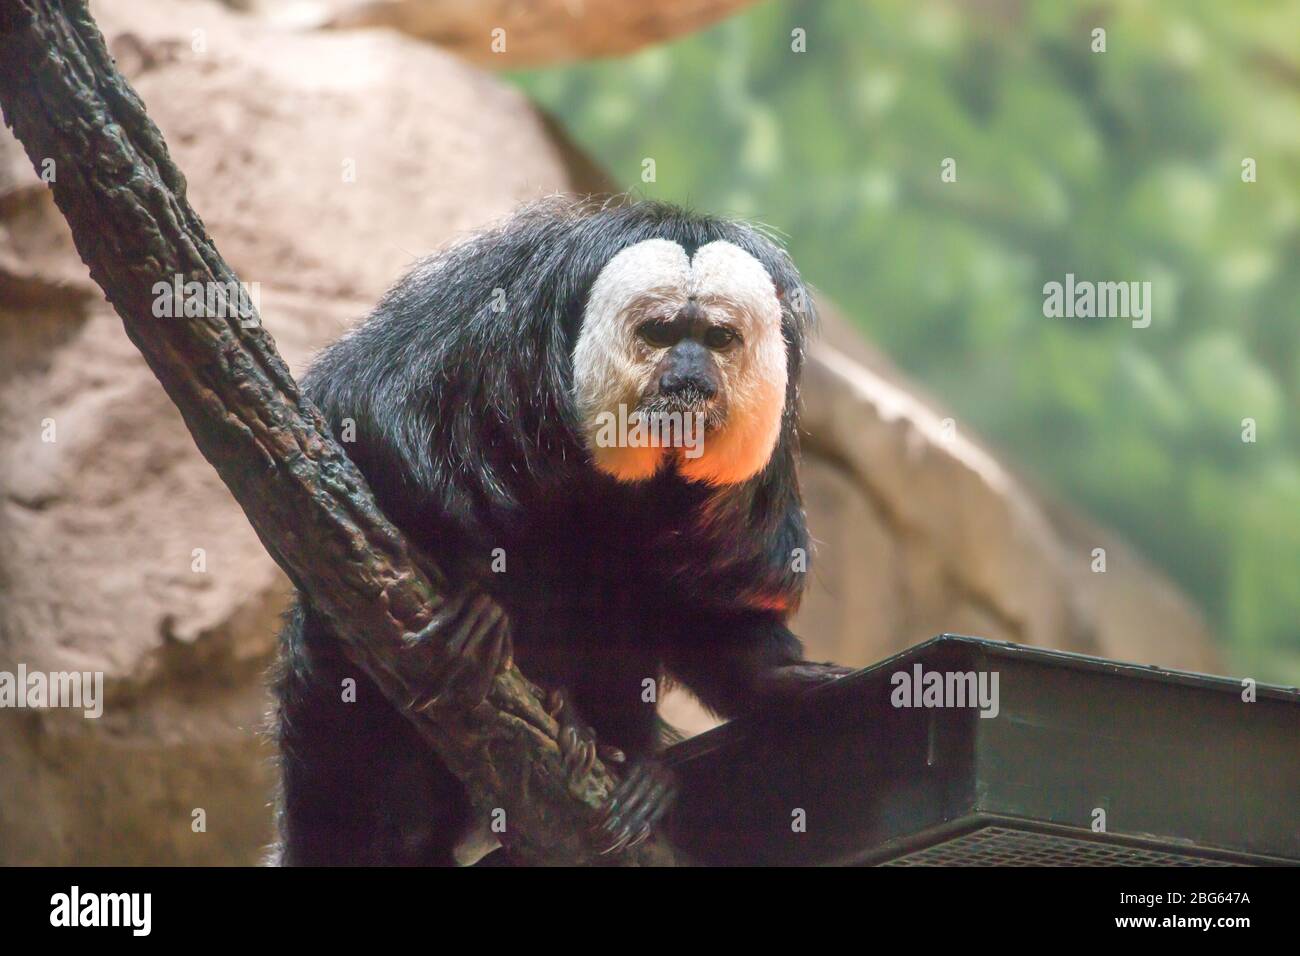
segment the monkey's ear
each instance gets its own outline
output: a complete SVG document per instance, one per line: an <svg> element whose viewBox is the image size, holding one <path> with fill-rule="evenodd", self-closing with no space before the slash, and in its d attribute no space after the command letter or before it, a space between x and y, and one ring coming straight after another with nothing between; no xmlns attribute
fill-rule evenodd
<svg viewBox="0 0 1300 956"><path fill-rule="evenodd" d="M778 279L773 279L778 301L790 311L797 314L802 314L808 310L810 294L807 288L799 281L784 283Z"/></svg>
<svg viewBox="0 0 1300 956"><path fill-rule="evenodd" d="M816 325L816 310L811 291L800 279L784 282L774 279L778 301L785 312L792 316L802 329L806 330Z"/></svg>

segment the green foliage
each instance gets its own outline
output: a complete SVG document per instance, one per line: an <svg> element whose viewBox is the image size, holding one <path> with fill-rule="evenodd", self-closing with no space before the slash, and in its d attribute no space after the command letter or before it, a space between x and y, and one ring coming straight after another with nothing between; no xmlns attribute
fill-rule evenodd
<svg viewBox="0 0 1300 956"><path fill-rule="evenodd" d="M1300 6L1212 0L1136 4L989 4L836 0L822 3L769 3L698 36L626 59L516 75L629 190L767 222L781 231L808 278L837 301L899 362L1044 483L1125 533L1205 605L1230 645L1234 667L1265 679L1300 682L1300 214L1300 56ZM1045 318L1042 286L1070 274L1094 281L1151 281L1153 323L1139 330L1123 319ZM940 182L940 162L950 156L957 162L957 182ZM640 182L644 157L656 160L657 183ZM1107 52L1092 52L1092 30L1105 27ZM790 50L794 28L806 30L807 53ZM1258 182L1241 180L1245 157L1257 161ZM1256 421L1257 442L1242 441L1243 419Z"/></svg>

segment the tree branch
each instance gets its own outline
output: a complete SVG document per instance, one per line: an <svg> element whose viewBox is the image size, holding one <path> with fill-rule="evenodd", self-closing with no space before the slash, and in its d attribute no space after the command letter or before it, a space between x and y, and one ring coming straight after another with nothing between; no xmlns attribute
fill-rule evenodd
<svg viewBox="0 0 1300 956"><path fill-rule="evenodd" d="M233 493L267 550L341 637L348 655L409 718L468 788L480 811L501 807L506 813L505 843L524 860L537 863L585 863L599 861L590 832L614 780L599 761L585 779L570 785L561 765L554 722L540 704L535 690L513 666L496 679L487 700L473 709L437 708L421 714L408 706L424 691L423 680L448 653L438 642L416 637L443 601L444 577L416 556L401 532L382 515L360 473L328 433L318 411L303 397L259 319L243 323L237 315L154 318L155 284L174 278L227 288L238 281L185 199L185 182L138 97L115 68L84 0L0 0L0 108L36 168L54 160L53 198L69 223L78 252L124 322L125 330L180 411L199 449ZM658 838L610 862L638 864L671 862L670 848Z"/></svg>

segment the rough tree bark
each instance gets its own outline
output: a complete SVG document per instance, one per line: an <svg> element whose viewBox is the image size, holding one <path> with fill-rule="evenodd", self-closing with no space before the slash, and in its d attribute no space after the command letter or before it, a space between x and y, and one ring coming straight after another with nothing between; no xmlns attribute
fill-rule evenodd
<svg viewBox="0 0 1300 956"><path fill-rule="evenodd" d="M337 630L349 655L407 715L466 785L480 809L504 808L507 845L525 861L551 864L672 862L672 852L660 837L614 858L599 857L591 830L615 781L599 760L584 779L571 785L563 770L556 741L557 728L531 686L513 665L495 681L487 700L473 709L440 707L421 714L409 705L426 694L423 678L447 653L439 640L417 637L443 601L444 579L381 513L360 473L328 433L317 410L303 397L260 320L246 328L238 317L154 318L155 284L175 277L226 288L238 280L217 251L185 197L185 182L142 103L116 69L84 0L0 0L0 108L39 173L53 160L53 197L70 225L78 252L182 416L198 447L232 492L270 554Z"/></svg>

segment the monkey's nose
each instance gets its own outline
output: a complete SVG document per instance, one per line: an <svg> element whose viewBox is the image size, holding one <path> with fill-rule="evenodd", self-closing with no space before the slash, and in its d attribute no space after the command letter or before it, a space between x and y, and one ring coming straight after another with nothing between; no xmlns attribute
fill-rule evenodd
<svg viewBox="0 0 1300 956"><path fill-rule="evenodd" d="M693 391L708 399L714 398L716 390L713 384L703 376L671 370L661 376L659 382L659 390L662 395L678 395L688 391Z"/></svg>

